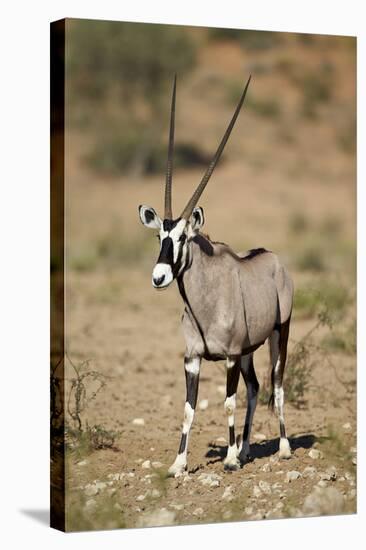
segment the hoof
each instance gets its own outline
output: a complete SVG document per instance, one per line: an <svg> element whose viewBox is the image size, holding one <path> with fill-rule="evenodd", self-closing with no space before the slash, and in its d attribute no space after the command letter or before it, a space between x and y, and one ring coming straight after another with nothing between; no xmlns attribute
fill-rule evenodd
<svg viewBox="0 0 366 550"><path fill-rule="evenodd" d="M248 454L242 454L238 456L240 457L239 458L241 467L242 467L246 464L251 462L254 460L252 456Z"/></svg>
<svg viewBox="0 0 366 550"><path fill-rule="evenodd" d="M174 463L169 468L167 473L167 477L178 477L184 473L186 471L187 467L186 461L181 459L184 458L179 455L178 455Z"/></svg>
<svg viewBox="0 0 366 550"><path fill-rule="evenodd" d="M235 461L237 462L224 463L224 470L226 471L230 471L230 472L239 470L240 466L240 462L239 461Z"/></svg>
<svg viewBox="0 0 366 550"><path fill-rule="evenodd" d="M287 459L291 458L291 449L287 438L281 438L280 440L279 453L279 458L282 459Z"/></svg>

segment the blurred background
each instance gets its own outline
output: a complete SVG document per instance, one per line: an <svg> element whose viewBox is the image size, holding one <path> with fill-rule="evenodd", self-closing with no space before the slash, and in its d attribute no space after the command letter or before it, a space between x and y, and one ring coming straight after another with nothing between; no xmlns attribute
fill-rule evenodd
<svg viewBox="0 0 366 550"><path fill-rule="evenodd" d="M86 412L88 422L119 430L129 449L122 457L127 466L149 442L163 441L167 431L179 430L184 399L183 355L184 343L179 325L183 307L175 284L161 295L151 287L151 272L159 251L153 232L140 225L138 204L151 205L162 215L171 95L174 76L177 72L176 139L173 185L173 215L178 216L202 176L228 124L249 74L253 75L246 101L221 159L200 202L205 212L205 230L213 239L227 242L235 251L262 246L277 253L293 275L295 286L295 303L290 344L293 365L288 370L289 425L305 431L311 429L323 434L330 422L340 423L345 416L355 422L356 248L356 38L349 37L82 20L66 20L66 110L65 191L67 287L66 292L66 333L68 353L75 365L92 365L92 370L111 378ZM224 380L218 365L209 365L201 388L212 403L222 404L223 397L215 390ZM260 381L265 377L268 351L259 349L257 363ZM134 417L145 417L144 435L131 423ZM173 459L176 441L169 441L164 448ZM208 437L194 439L192 454ZM276 421L264 428L277 437ZM212 415L226 425L218 407ZM268 418L264 405L256 418ZM334 369L341 369L342 376L334 379ZM147 389L160 380L153 394Z"/></svg>

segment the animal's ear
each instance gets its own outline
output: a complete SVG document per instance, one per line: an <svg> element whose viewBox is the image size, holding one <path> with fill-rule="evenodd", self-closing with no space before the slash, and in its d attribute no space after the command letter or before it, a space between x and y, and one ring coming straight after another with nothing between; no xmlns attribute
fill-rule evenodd
<svg viewBox="0 0 366 550"><path fill-rule="evenodd" d="M204 223L204 216L203 209L200 207L196 207L193 211L191 217L190 223L193 230L196 231L200 230Z"/></svg>
<svg viewBox="0 0 366 550"><path fill-rule="evenodd" d="M162 224L161 220L153 208L144 205L140 205L139 208L139 214L141 221L146 227L154 229L160 229Z"/></svg>

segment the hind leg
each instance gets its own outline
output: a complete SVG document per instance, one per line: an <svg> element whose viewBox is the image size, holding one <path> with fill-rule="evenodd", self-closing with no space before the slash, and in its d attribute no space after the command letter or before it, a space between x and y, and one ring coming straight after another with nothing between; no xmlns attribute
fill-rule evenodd
<svg viewBox="0 0 366 550"><path fill-rule="evenodd" d="M254 370L253 353L251 353L242 357L240 367L247 390L247 408L243 433L243 440L239 455L240 461L242 465L250 459L250 434L255 410L257 402L257 396L259 388L259 384Z"/></svg>
<svg viewBox="0 0 366 550"><path fill-rule="evenodd" d="M286 459L291 457L291 449L286 434L283 408L284 410L284 401L283 378L287 355L287 347L289 331L289 320L273 331L269 339L272 368L272 374L274 398L274 404L276 412L279 418L280 430L279 457Z"/></svg>

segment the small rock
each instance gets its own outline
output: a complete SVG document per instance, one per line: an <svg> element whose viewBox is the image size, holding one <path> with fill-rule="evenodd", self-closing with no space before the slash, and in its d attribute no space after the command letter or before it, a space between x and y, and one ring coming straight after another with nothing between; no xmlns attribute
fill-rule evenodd
<svg viewBox="0 0 366 550"><path fill-rule="evenodd" d="M308 454L309 457L315 460L323 458L323 452L317 449L311 449Z"/></svg>
<svg viewBox="0 0 366 550"><path fill-rule="evenodd" d="M103 482L96 482L95 485L98 491L98 492L103 490L107 487L107 483Z"/></svg>
<svg viewBox="0 0 366 550"><path fill-rule="evenodd" d="M153 489L151 493L151 496L154 498L160 498L161 496L161 492L159 490L155 489Z"/></svg>
<svg viewBox="0 0 366 550"><path fill-rule="evenodd" d="M331 477L329 478L331 481L335 481L337 478L337 470L333 465L326 470L326 475Z"/></svg>
<svg viewBox="0 0 366 550"><path fill-rule="evenodd" d="M112 487L113 488L108 488L107 493L109 496L113 496L117 491L117 489Z"/></svg>
<svg viewBox="0 0 366 550"><path fill-rule="evenodd" d="M262 467L262 471L267 473L272 471L272 467L270 463L267 463Z"/></svg>
<svg viewBox="0 0 366 550"><path fill-rule="evenodd" d="M161 468L165 465L159 461L153 461L151 464L153 468Z"/></svg>
<svg viewBox="0 0 366 550"><path fill-rule="evenodd" d="M174 509L179 511L184 509L184 504L177 504L171 503L170 506L171 507Z"/></svg>
<svg viewBox="0 0 366 550"><path fill-rule="evenodd" d="M225 511L224 511L223 515L223 519L227 520L231 518L232 516L233 515L231 510L227 510Z"/></svg>
<svg viewBox="0 0 366 550"><path fill-rule="evenodd" d="M147 460L145 461L141 464L141 467L144 469L149 469L151 468L151 464L150 460Z"/></svg>
<svg viewBox="0 0 366 550"><path fill-rule="evenodd" d="M349 472L345 472L344 477L345 475L346 480L351 481L352 481L354 480L354 476Z"/></svg>
<svg viewBox="0 0 366 550"><path fill-rule="evenodd" d="M173 525L175 521L175 513L166 509L167 508L162 508L159 510L157 510L140 517L137 524L138 527L153 527L158 526Z"/></svg>
<svg viewBox="0 0 366 550"><path fill-rule="evenodd" d="M345 432L350 432L352 429L352 427L350 423L348 422L344 424L343 425L342 427Z"/></svg>
<svg viewBox="0 0 366 550"><path fill-rule="evenodd" d="M150 447L150 451L153 451L151 452L155 451L155 448L154 447Z"/></svg>
<svg viewBox="0 0 366 550"><path fill-rule="evenodd" d="M141 494L137 496L136 499L137 501L141 501L145 500L145 499L147 495L148 494Z"/></svg>
<svg viewBox="0 0 366 550"><path fill-rule="evenodd" d="M221 499L229 501L233 500L232 490L232 486L230 485L226 487L222 495Z"/></svg>
<svg viewBox="0 0 366 550"><path fill-rule="evenodd" d="M208 407L209 402L208 399L204 399L200 401L199 400L198 408L202 411L206 410Z"/></svg>
<svg viewBox="0 0 366 550"><path fill-rule="evenodd" d="M357 448L355 447L351 447L350 450L351 453L356 454L357 452Z"/></svg>
<svg viewBox="0 0 366 550"><path fill-rule="evenodd" d="M218 437L215 442L218 444L226 444L227 442L225 437Z"/></svg>
<svg viewBox="0 0 366 550"><path fill-rule="evenodd" d="M309 466L305 468L302 474L303 477L306 478L313 477L316 475L317 471L315 467Z"/></svg>
<svg viewBox="0 0 366 550"><path fill-rule="evenodd" d="M95 499L91 499L93 498L89 499L88 499L85 504L85 510L90 511L94 511L96 507L96 503Z"/></svg>
<svg viewBox="0 0 366 550"><path fill-rule="evenodd" d="M247 506L249 507L244 508L246 509L244 510L247 515L251 515L253 512L253 507Z"/></svg>
<svg viewBox="0 0 366 550"><path fill-rule="evenodd" d="M322 480L322 479L316 484L320 487L323 488L328 486L328 484L326 480Z"/></svg>
<svg viewBox="0 0 366 550"><path fill-rule="evenodd" d="M355 455L352 459L352 464L356 466L357 464L357 458Z"/></svg>
<svg viewBox="0 0 366 550"><path fill-rule="evenodd" d="M303 515L315 516L335 514L341 514L344 510L344 497L338 490L333 487L329 487L325 488L315 487L312 493L305 498L303 509Z"/></svg>
<svg viewBox="0 0 366 550"><path fill-rule="evenodd" d="M260 497L262 494L262 492L260 488L258 487L260 486L255 485L253 488L253 496L256 498Z"/></svg>
<svg viewBox="0 0 366 550"><path fill-rule="evenodd" d="M206 485L210 487L218 487L222 478L218 474L212 473L202 473L197 479L199 480L202 485Z"/></svg>
<svg viewBox="0 0 366 550"><path fill-rule="evenodd" d="M202 515L204 512L203 508L199 507L195 509L192 513L193 515L198 516Z"/></svg>
<svg viewBox="0 0 366 550"><path fill-rule="evenodd" d="M136 426L144 426L145 424L145 422L143 418L136 418L132 420L132 424Z"/></svg>
<svg viewBox="0 0 366 550"><path fill-rule="evenodd" d="M85 494L88 496L93 496L97 495L99 491L95 484L87 484L85 488Z"/></svg>
<svg viewBox="0 0 366 550"><path fill-rule="evenodd" d="M253 435L253 439L259 443L266 441L266 435L261 433L256 433L254 434Z"/></svg>
<svg viewBox="0 0 366 550"><path fill-rule="evenodd" d="M301 477L301 473L297 471L288 471L286 475L286 482L289 483Z"/></svg>
<svg viewBox="0 0 366 550"><path fill-rule="evenodd" d="M278 511L279 510L284 508L284 503L282 502L278 502L275 507Z"/></svg>
<svg viewBox="0 0 366 550"><path fill-rule="evenodd" d="M219 394L225 396L226 394L226 385L219 385L221 386L217 386L217 390Z"/></svg>
<svg viewBox="0 0 366 550"><path fill-rule="evenodd" d="M133 478L135 477L135 473L134 472L130 472L126 475L128 475L128 477Z"/></svg>
<svg viewBox="0 0 366 550"><path fill-rule="evenodd" d="M113 481L117 481L122 480L125 475L125 473L117 473L113 474L109 474L107 477Z"/></svg>
<svg viewBox="0 0 366 550"><path fill-rule="evenodd" d="M85 466L88 462L87 460L83 460L79 462L78 461L77 466Z"/></svg>
<svg viewBox="0 0 366 550"><path fill-rule="evenodd" d="M272 486L272 490L274 491L278 491L282 488L282 484L278 482L274 483Z"/></svg>
<svg viewBox="0 0 366 550"><path fill-rule="evenodd" d="M271 490L270 484L267 482L262 480L260 481L259 482L259 487L263 493L267 494L271 494L272 491Z"/></svg>

